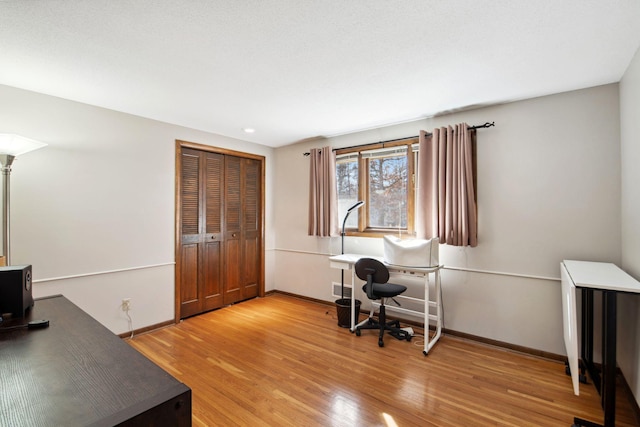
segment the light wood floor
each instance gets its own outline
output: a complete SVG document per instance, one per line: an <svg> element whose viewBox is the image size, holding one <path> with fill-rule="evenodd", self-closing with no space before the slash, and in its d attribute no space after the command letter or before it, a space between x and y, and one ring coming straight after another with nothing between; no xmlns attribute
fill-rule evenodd
<svg viewBox="0 0 640 427"><path fill-rule="evenodd" d="M192 389L194 426L467 426L571 426L574 416L601 423L603 418L598 395L593 385L581 385L581 396L574 396L570 380L565 374L565 364L444 335L426 357L422 353L422 342L417 336L410 342L400 341L386 335L384 348L378 348L375 331L364 331L360 337L337 325L335 308L285 295L277 294L251 300L185 320L180 324L137 336L127 342ZM636 426L630 407L618 391L617 426Z"/></svg>

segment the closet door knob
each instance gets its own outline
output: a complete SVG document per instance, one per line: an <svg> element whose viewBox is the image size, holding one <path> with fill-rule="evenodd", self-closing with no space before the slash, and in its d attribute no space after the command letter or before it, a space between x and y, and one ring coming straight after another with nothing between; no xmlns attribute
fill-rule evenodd
<svg viewBox="0 0 640 427"><path fill-rule="evenodd" d="M233 232L232 237L236 238L234 237L237 237L237 235L238 234L234 233Z"/></svg>

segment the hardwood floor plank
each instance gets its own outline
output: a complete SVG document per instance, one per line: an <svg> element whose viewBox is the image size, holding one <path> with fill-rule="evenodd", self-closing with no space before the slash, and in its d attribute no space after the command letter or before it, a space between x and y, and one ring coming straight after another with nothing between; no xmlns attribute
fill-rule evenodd
<svg viewBox="0 0 640 427"><path fill-rule="evenodd" d="M335 313L326 305L279 294L254 299L188 319L179 324L137 336L127 342L193 390L193 425L198 426L405 426L571 426L574 416L600 423L603 417L599 396L592 385L581 385L581 396L574 396L570 379L564 372L563 363L450 336L443 336L426 357L422 353L423 343L417 335L408 343L385 335L385 347L378 348L376 331L364 331L359 338L346 329L338 327ZM617 426L634 426L633 413L623 397L618 396ZM423 331L414 327L417 334Z"/></svg>

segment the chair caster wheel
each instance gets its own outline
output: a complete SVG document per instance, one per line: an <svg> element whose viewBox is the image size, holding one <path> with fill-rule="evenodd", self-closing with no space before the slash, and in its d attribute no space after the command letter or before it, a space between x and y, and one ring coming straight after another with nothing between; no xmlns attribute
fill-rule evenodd
<svg viewBox="0 0 640 427"><path fill-rule="evenodd" d="M384 347L384 343L383 340L379 340L378 343L379 347Z"/></svg>
<svg viewBox="0 0 640 427"><path fill-rule="evenodd" d="M355 333L357 337L358 336L361 336L361 331L360 329L356 329Z"/></svg>
<svg viewBox="0 0 640 427"><path fill-rule="evenodd" d="M410 342L412 338L412 335L407 335L406 340L408 342Z"/></svg>

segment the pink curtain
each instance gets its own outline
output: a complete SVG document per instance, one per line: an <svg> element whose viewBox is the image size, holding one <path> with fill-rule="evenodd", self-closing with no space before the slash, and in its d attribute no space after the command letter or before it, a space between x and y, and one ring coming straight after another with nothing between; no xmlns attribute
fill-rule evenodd
<svg viewBox="0 0 640 427"><path fill-rule="evenodd" d="M435 129L431 135L422 130L419 137L418 178L418 203L416 227L417 237L422 238L439 237L440 242L455 246L477 246L477 218L473 161L473 148L475 141L475 130L468 129L468 124L463 124Z"/></svg>
<svg viewBox="0 0 640 427"><path fill-rule="evenodd" d="M325 237L338 235L337 212L336 163L335 154L330 147L325 147L321 149L314 149L310 150L310 175L309 198L308 235Z"/></svg>

